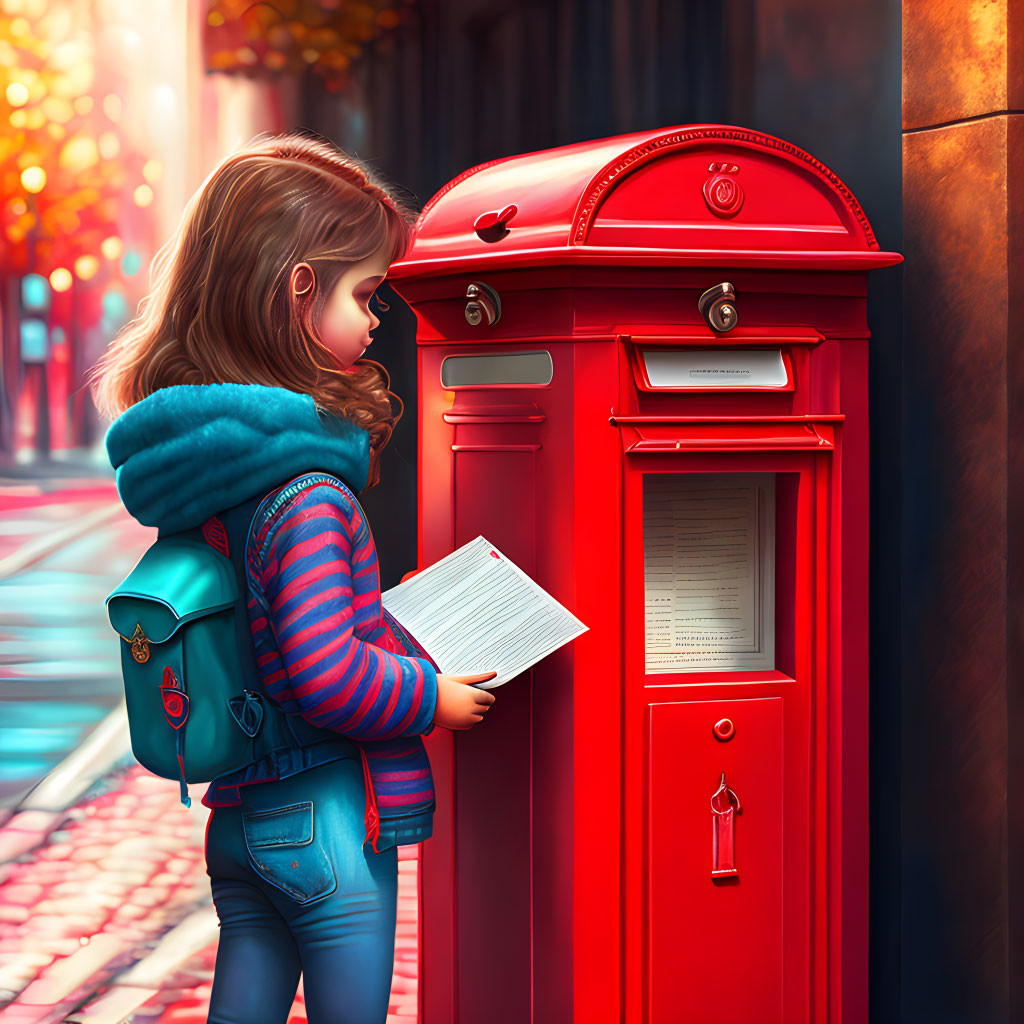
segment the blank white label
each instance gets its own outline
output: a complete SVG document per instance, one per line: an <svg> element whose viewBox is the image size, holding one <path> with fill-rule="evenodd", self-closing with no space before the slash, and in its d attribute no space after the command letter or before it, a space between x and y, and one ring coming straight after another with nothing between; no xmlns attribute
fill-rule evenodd
<svg viewBox="0 0 1024 1024"><path fill-rule="evenodd" d="M647 674L713 670L774 669L774 474L649 474L644 475L643 518L645 606L645 670Z"/></svg>
<svg viewBox="0 0 1024 1024"><path fill-rule="evenodd" d="M642 354L648 378L653 387L714 387L718 388L784 386L787 382L787 374L780 349L765 350L755 349L662 349L642 349Z"/></svg>
<svg viewBox="0 0 1024 1024"><path fill-rule="evenodd" d="M553 364L550 353L545 350L525 352L512 352L476 355L456 355L444 357L441 366L441 382L443 387L476 386L498 386L506 384L523 384L546 385L551 382L553 375Z"/></svg>

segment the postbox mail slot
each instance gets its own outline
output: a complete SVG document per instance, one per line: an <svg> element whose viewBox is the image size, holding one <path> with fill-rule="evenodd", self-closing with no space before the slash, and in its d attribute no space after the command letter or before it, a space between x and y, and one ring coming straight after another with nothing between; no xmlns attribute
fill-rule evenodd
<svg viewBox="0 0 1024 1024"><path fill-rule="evenodd" d="M538 423L545 422L546 414L534 403L513 405L457 405L441 414L445 423L456 424Z"/></svg>
<svg viewBox="0 0 1024 1024"><path fill-rule="evenodd" d="M779 349L719 348L641 348L635 368L638 388L647 391L681 391L754 390L793 391L794 383L791 362L788 354Z"/></svg>
<svg viewBox="0 0 1024 1024"><path fill-rule="evenodd" d="M787 420L686 422L684 430L682 421L662 423L628 423L624 417L612 417L613 421L622 425L622 443L625 454L661 453L683 451L778 450L835 450L834 429L832 423L799 419Z"/></svg>
<svg viewBox="0 0 1024 1024"><path fill-rule="evenodd" d="M531 444L452 444L450 447L453 452L528 452L535 453L543 447L539 443Z"/></svg>

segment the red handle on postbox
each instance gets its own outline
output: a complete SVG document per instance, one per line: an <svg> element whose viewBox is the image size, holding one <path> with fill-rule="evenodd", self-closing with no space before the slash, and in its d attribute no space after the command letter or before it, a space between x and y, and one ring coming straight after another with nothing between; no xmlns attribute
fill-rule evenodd
<svg viewBox="0 0 1024 1024"><path fill-rule="evenodd" d="M722 772L719 788L711 798L711 806L713 813L713 863L711 875L713 879L738 876L738 870L735 865L735 815L742 809L737 795L727 786L725 772Z"/></svg>
<svg viewBox="0 0 1024 1024"><path fill-rule="evenodd" d="M519 211L515 204L509 204L502 209L487 211L478 216L474 222L474 229L477 235L485 242L495 242L500 240L509 233L507 223L513 219Z"/></svg>

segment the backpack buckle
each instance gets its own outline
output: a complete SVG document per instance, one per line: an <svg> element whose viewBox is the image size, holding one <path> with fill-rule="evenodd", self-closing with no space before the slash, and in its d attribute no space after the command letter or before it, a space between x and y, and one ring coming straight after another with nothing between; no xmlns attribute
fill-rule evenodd
<svg viewBox="0 0 1024 1024"><path fill-rule="evenodd" d="M130 641L133 656L137 662L143 663L148 660L150 653L148 644L149 640L145 635L140 623L137 623L133 634Z"/></svg>
<svg viewBox="0 0 1024 1024"><path fill-rule="evenodd" d="M244 733L251 738L255 738L258 733L263 722L264 714L264 707L258 694L254 691L246 689L242 697L233 697L228 700L228 705L231 715Z"/></svg>

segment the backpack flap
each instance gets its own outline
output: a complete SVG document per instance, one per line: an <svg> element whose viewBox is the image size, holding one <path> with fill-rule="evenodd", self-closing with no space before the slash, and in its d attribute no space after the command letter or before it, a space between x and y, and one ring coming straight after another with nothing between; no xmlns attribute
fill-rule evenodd
<svg viewBox="0 0 1024 1024"><path fill-rule="evenodd" d="M108 617L115 631L126 641L133 644L164 643L183 624L193 619L232 607L238 596L237 585L229 561L211 560L207 544L185 538L166 538L151 546L126 578L106 599ZM140 649L136 660L145 660Z"/></svg>

